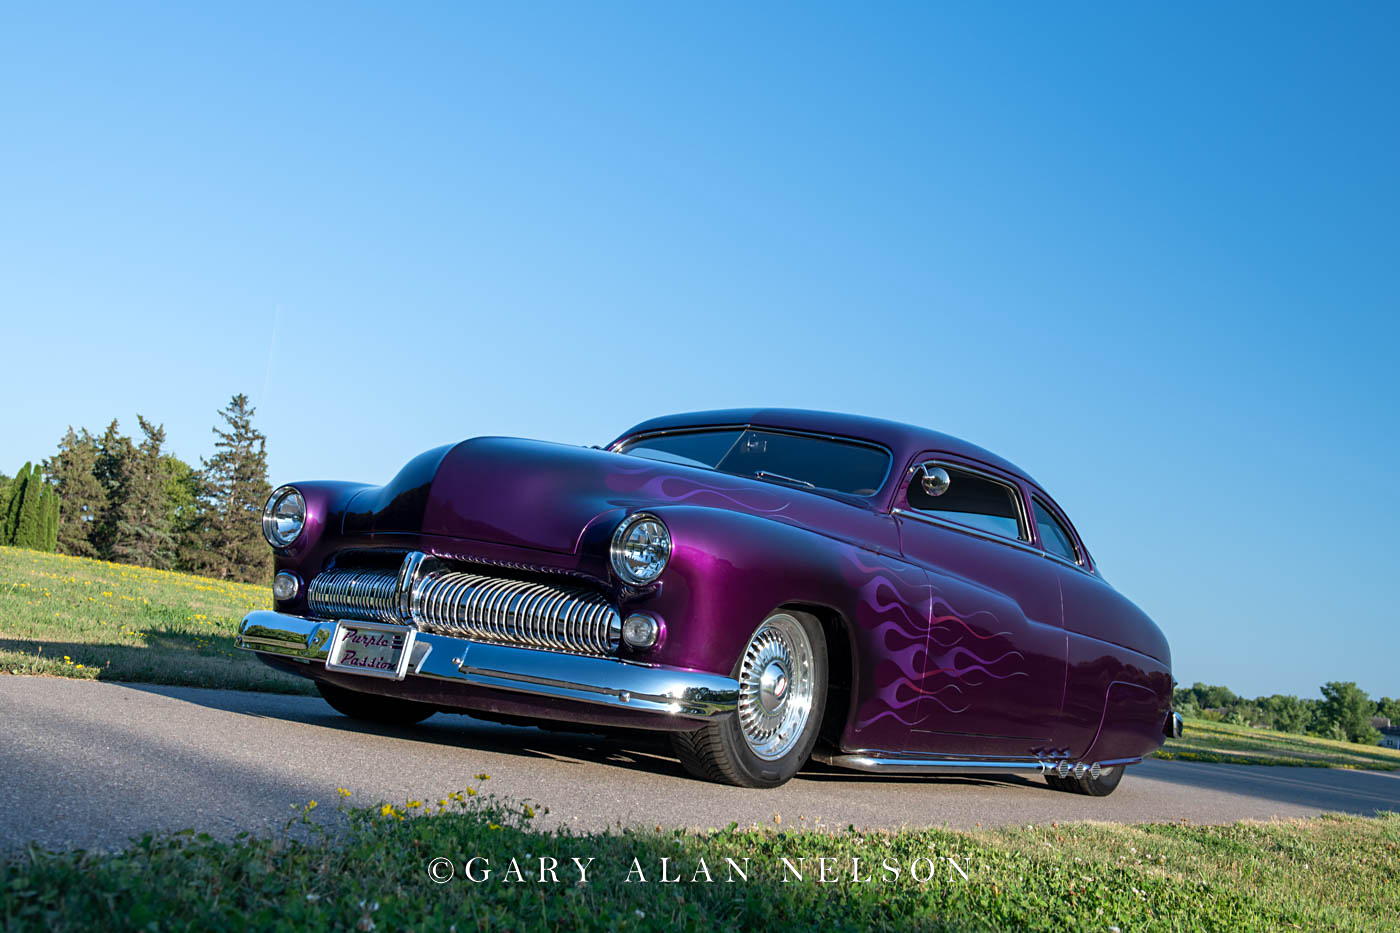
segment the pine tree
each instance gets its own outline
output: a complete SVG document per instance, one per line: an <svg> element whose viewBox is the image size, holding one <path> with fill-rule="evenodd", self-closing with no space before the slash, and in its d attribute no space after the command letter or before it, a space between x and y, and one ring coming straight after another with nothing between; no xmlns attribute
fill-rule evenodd
<svg viewBox="0 0 1400 933"><path fill-rule="evenodd" d="M3 519L3 527L0 527L0 544L15 546L23 499L33 472L31 462L26 462L16 475L10 486L9 497Z"/></svg>
<svg viewBox="0 0 1400 933"><path fill-rule="evenodd" d="M117 537L119 516L127 493L127 480L131 472L131 462L137 454L130 438L120 434L118 422L115 418L97 442L94 471L103 499L101 510L95 517L90 538L97 557L113 561L113 547Z"/></svg>
<svg viewBox="0 0 1400 933"><path fill-rule="evenodd" d="M49 491L49 503L47 529L48 533L44 545L44 550L49 553L55 553L57 549L57 537L58 527L61 516L61 497L53 487L46 487Z"/></svg>
<svg viewBox="0 0 1400 933"><path fill-rule="evenodd" d="M111 543L112 560L167 570L172 565L174 553L174 542L170 528L172 518L165 488L166 475L161 448L165 439L164 426L152 424L138 414L138 421L144 436L142 443L125 462L119 486L123 494L113 510L114 531Z"/></svg>
<svg viewBox="0 0 1400 933"><path fill-rule="evenodd" d="M58 500L52 484L44 481L41 485L41 494L39 502L41 532L35 548L52 554L56 538L56 533L58 514Z"/></svg>
<svg viewBox="0 0 1400 933"><path fill-rule="evenodd" d="M45 472L52 478L62 505L59 515L57 530L58 550L62 553L93 558L98 553L94 543L94 534L97 521L106 509L106 493L97 476L99 451L97 440L84 428L79 434L71 426L59 444L57 454L44 463Z"/></svg>
<svg viewBox="0 0 1400 933"><path fill-rule="evenodd" d="M267 478L265 436L252 427L253 408L244 394L237 394L220 414L228 429L213 428L218 439L214 456L202 462L202 486L199 513L191 540L192 546L182 557L194 570L221 578L264 583L271 575L271 553L261 533L261 511L271 490Z"/></svg>
<svg viewBox="0 0 1400 933"><path fill-rule="evenodd" d="M202 489L201 473L173 455L167 454L161 459L165 474L164 488L171 516L171 533L175 540L175 569L188 570L186 557L198 547L198 533L201 515L200 497Z"/></svg>
<svg viewBox="0 0 1400 933"><path fill-rule="evenodd" d="M34 467L25 486L21 500L14 540L14 546L32 549L41 549L45 538L44 519L41 502L46 484L43 480L38 467Z"/></svg>

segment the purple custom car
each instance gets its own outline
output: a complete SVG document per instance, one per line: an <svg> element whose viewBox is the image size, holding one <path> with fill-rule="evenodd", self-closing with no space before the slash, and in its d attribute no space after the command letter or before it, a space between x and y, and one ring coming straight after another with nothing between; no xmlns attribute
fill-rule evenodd
<svg viewBox="0 0 1400 933"><path fill-rule="evenodd" d="M1104 581L1068 519L1044 489L1011 463L957 438L893 422L827 413L752 409L675 415L637 425L602 450L490 436L432 450L413 459L385 486L319 481L280 487L266 505L263 530L276 551L275 611L251 611L241 624L239 644L279 668L310 677L335 710L362 720L411 724L439 710L510 722L666 731L684 767L702 778L755 787L779 786L810 760L877 773L1038 772L1058 789L1102 796L1172 728L1170 650L1158 626Z"/></svg>

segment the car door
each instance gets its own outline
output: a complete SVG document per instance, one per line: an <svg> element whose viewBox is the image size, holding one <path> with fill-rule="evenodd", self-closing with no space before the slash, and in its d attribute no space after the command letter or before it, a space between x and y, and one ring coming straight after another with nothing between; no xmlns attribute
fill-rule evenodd
<svg viewBox="0 0 1400 933"><path fill-rule="evenodd" d="M921 704L910 735L911 750L958 755L1033 757L1048 751L1059 718L1065 683L1066 649L1059 586L1053 566L1034 545L1023 489L1016 479L991 467L931 450L915 460L897 491L893 513L899 526L904 557L925 569L932 594Z"/></svg>

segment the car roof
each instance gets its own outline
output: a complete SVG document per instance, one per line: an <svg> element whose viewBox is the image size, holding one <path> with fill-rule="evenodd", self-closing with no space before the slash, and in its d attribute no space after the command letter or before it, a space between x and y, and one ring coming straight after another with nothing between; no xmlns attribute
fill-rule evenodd
<svg viewBox="0 0 1400 933"><path fill-rule="evenodd" d="M991 466L1040 487L1026 472L1007 460L983 448L956 437L909 424L858 415L799 409L762 408L738 408L673 414L651 419L634 426L607 446L612 447L619 441L638 434L716 425L749 425L828 434L875 442L891 449L899 470L912 457L924 451L936 450Z"/></svg>

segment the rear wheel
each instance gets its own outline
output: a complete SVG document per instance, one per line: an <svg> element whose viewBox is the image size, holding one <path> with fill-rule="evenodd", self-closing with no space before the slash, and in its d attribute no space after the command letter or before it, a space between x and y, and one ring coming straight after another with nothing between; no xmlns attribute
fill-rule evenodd
<svg viewBox="0 0 1400 933"><path fill-rule="evenodd" d="M387 696L357 692L326 683L316 682L317 689L329 705L337 711L353 719L387 725L412 725L425 719L438 710L432 705Z"/></svg>
<svg viewBox="0 0 1400 933"><path fill-rule="evenodd" d="M780 611L769 616L755 631L744 650L738 666L739 696L737 713L689 733L672 733L673 747L682 764L692 774L703 779L749 787L775 787L789 781L806 762L815 743L826 698L827 676L827 647L820 622L810 614L794 611Z"/></svg>

